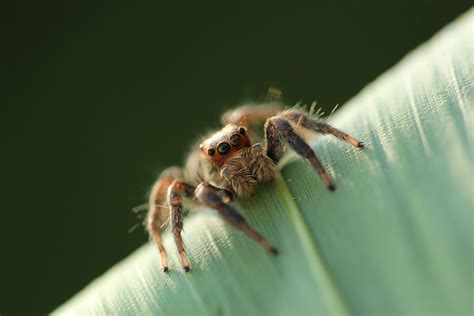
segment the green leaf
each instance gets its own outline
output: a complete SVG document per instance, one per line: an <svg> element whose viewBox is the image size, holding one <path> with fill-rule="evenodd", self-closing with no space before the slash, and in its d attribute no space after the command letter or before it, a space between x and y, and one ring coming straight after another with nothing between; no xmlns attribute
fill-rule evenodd
<svg viewBox="0 0 474 316"><path fill-rule="evenodd" d="M470 11L407 57L365 89L331 118L330 123L364 141L367 148L360 150L328 137L320 137L314 146L338 189L329 193L308 163L289 153L279 178L272 184L260 186L256 196L236 204L251 224L280 249L279 257L270 256L251 240L225 223L212 211L198 213L186 220L184 236L192 266L191 274L182 273L171 236L166 233L165 242L171 261L171 271L165 275L160 269L158 253L152 244L147 244L99 278L57 310L56 314L263 315L304 315L389 314L433 315L473 314L473 278L473 149L474 61L473 32L474 10Z"/></svg>

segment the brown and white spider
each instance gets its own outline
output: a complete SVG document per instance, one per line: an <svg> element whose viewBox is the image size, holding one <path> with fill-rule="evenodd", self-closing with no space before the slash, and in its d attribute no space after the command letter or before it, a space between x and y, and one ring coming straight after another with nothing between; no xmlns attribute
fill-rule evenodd
<svg viewBox="0 0 474 316"><path fill-rule="evenodd" d="M183 200L192 200L204 206L214 209L228 222L254 240L266 250L276 255L277 249L252 228L230 203L237 197L248 197L252 195L258 182L269 182L273 180L277 169L277 164L281 158L286 145L311 163L316 172L320 175L325 186L331 191L335 189L318 158L312 149L299 134L300 130L332 135L357 147L363 147L363 143L341 131L296 108L284 109L281 104L271 103L254 106L244 106L224 113L221 119L224 127L193 147L184 168L172 167L163 171L151 190L146 221L149 233L159 250L162 270L168 271L168 263L165 251L160 235L160 227L168 220L178 250L184 271L189 271L190 264L185 253L185 249L181 234L183 227ZM263 143L253 143L252 139L258 138L258 132L255 128L264 124Z"/></svg>

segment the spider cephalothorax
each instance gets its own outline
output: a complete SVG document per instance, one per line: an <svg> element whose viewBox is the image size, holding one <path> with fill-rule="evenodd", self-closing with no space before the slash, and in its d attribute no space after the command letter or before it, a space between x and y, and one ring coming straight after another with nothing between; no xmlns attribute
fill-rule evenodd
<svg viewBox="0 0 474 316"><path fill-rule="evenodd" d="M216 185L233 193L238 196L248 197L253 194L257 182L267 182L273 179L276 167L275 162L266 155L262 147L259 143L252 145L245 127L232 124L227 124L226 126L199 145L204 159L206 159L218 169L217 181Z"/></svg>
<svg viewBox="0 0 474 316"><path fill-rule="evenodd" d="M202 154L218 166L221 166L233 154L244 148L251 146L250 140L244 127L231 124L230 123L199 145L202 152Z"/></svg>
<svg viewBox="0 0 474 316"><path fill-rule="evenodd" d="M168 263L160 235L160 228L165 220L169 220L172 233L185 271L189 271L190 265L186 255L181 233L183 226L183 199L192 199L203 205L214 209L227 221L256 241L269 252L277 255L277 250L256 231L248 225L246 221L230 203L236 197L250 197L255 191L257 183L272 181L277 171L277 164L283 155L285 143L298 154L310 162L329 190L335 190L321 163L312 149L297 132L301 129L323 134L331 134L357 147L363 147L363 143L343 132L294 107L285 111L280 104L266 104L255 106L244 106L228 112L221 117L225 126L194 147L184 168L173 167L166 169L155 183L150 194L147 227L160 252L162 270L167 271ZM255 136L250 129L257 123L264 124L264 136L259 143L251 143ZM196 181L196 176L202 180Z"/></svg>

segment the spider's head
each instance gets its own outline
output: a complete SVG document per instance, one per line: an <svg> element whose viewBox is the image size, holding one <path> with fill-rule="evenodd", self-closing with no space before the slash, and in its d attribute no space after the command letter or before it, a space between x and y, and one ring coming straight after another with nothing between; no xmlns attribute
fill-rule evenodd
<svg viewBox="0 0 474 316"><path fill-rule="evenodd" d="M226 159L243 148L252 146L245 127L229 124L220 130L201 143L200 148L203 155L204 156L220 166L226 161Z"/></svg>

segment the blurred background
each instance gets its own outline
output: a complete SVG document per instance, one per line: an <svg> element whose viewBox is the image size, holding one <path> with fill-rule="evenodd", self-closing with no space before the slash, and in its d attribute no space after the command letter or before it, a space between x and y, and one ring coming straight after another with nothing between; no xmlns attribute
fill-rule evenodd
<svg viewBox="0 0 474 316"><path fill-rule="evenodd" d="M375 1L317 1L280 6L276 3L212 3L204 1L171 3L115 1L107 2L30 2L2 3L0 15L2 20L1 107L2 170L0 311L2 315L47 313L69 298L95 278L148 240L141 228L132 233L127 232L138 221L131 211L132 207L145 203L148 189L163 168L183 161L189 146L198 135L217 126L221 112L239 103L264 97L269 84L280 88L287 103L318 101L329 112L337 103L342 104L380 74L471 6L471 1L400 0L391 2Z"/></svg>

